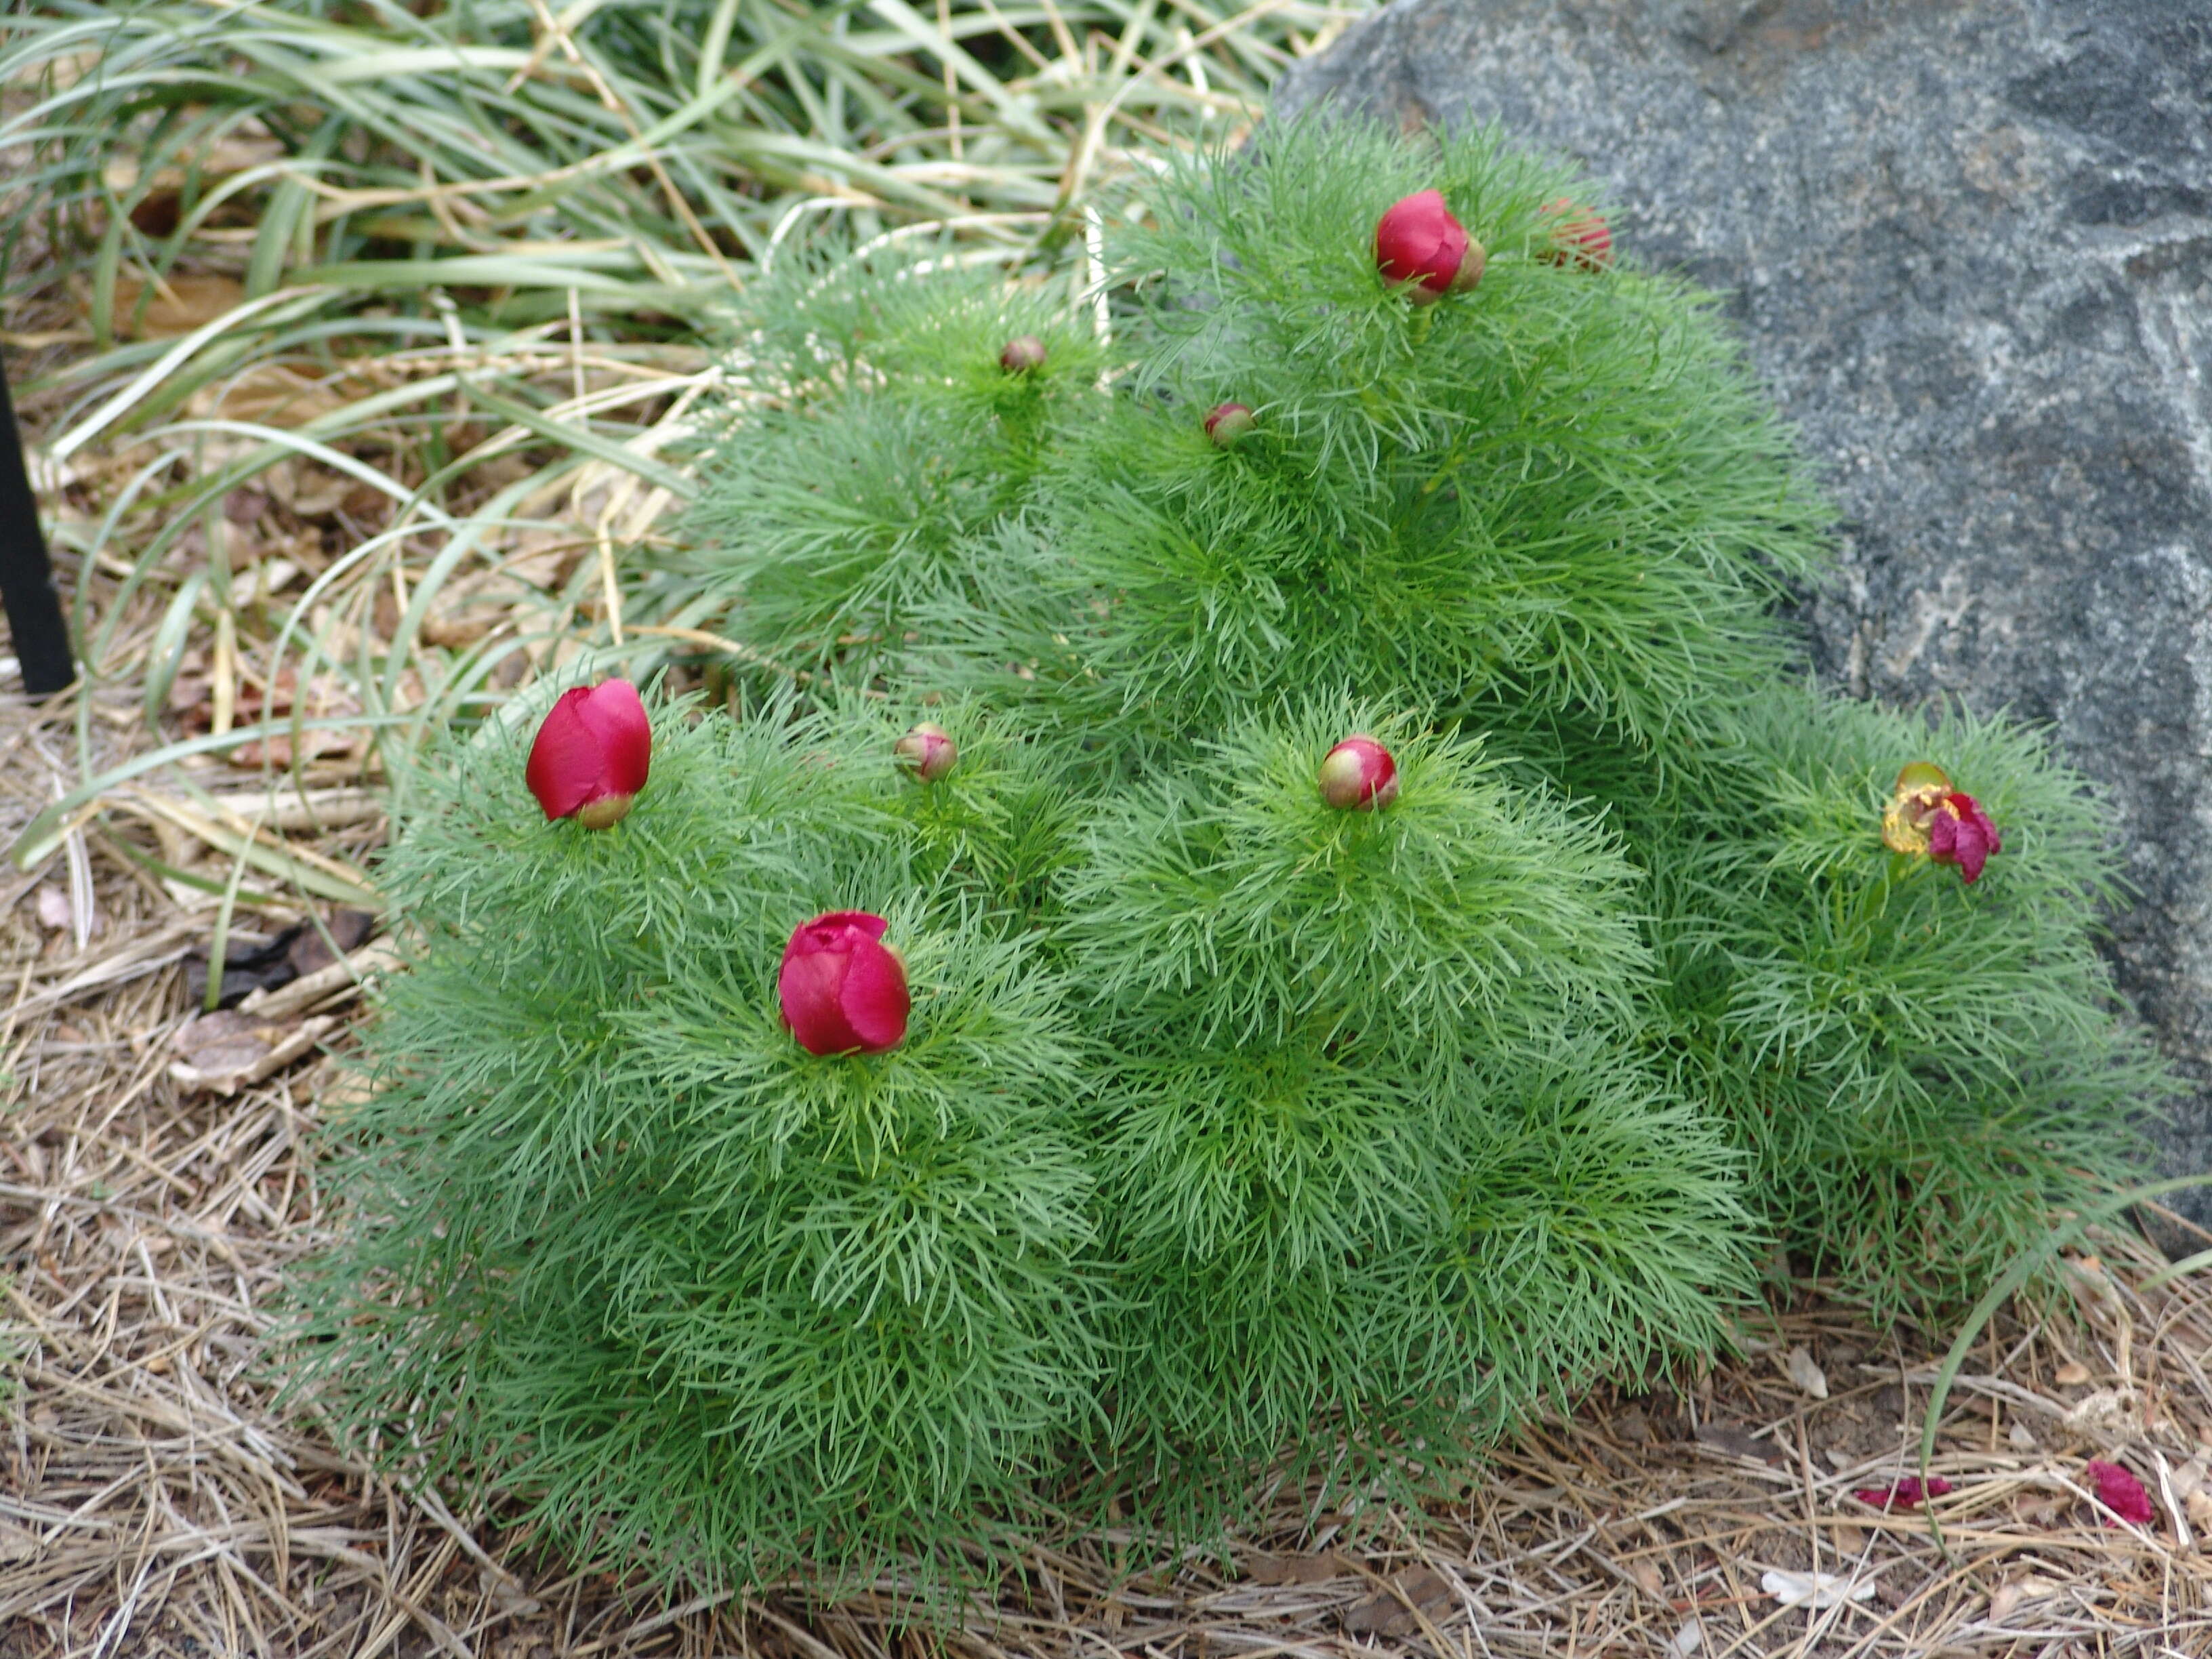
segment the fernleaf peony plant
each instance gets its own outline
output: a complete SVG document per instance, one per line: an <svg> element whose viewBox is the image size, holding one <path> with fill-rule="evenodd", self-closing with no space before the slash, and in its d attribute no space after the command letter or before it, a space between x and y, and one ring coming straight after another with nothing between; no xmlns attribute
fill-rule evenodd
<svg viewBox="0 0 2212 1659"><path fill-rule="evenodd" d="M1825 508L1702 295L1626 261L1578 181L1482 132L1427 142L1311 123L1269 129L1243 155L1177 167L1108 241L1107 312L946 260L793 256L750 292L739 398L715 432L690 536L635 603L743 645L720 707L647 690L648 757L627 693L582 686L453 743L382 872L410 952L365 1042L361 1103L334 1114L349 1229L305 1273L298 1386L398 1468L510 1492L569 1553L701 1582L898 1567L928 1585L1005 1559L1037 1528L1123 1514L1207 1536L1268 1468L1314 1480L1330 1501L1437 1489L1539 1402L1712 1352L1777 1243L1840 1294L1907 1316L1969 1299L2049 1212L2120 1175L2165 1073L2116 1015L2093 925L2114 893L2096 799L2017 727L1832 702L1806 688L1774 600L1818 570Z"/></svg>

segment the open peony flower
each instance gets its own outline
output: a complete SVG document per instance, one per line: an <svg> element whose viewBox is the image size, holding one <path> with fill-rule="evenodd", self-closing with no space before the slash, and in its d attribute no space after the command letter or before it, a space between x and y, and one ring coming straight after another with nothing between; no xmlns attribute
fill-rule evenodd
<svg viewBox="0 0 2212 1659"><path fill-rule="evenodd" d="M1431 189L1401 199L1385 211L1376 225L1376 265L1385 281L1399 287L1417 304L1431 304L1448 292L1469 290L1479 283L1486 263L1484 251L1450 211L1439 191Z"/></svg>
<svg viewBox="0 0 2212 1659"><path fill-rule="evenodd" d="M888 924L884 917L866 912L832 912L799 924L790 938L779 970L778 990L782 1019L804 1049L817 1055L882 1052L896 1047L905 1037L911 1004L903 962L896 951L879 943Z"/></svg>
<svg viewBox="0 0 2212 1659"><path fill-rule="evenodd" d="M1394 760L1389 750L1371 736L1358 732L1341 740L1328 751L1319 769L1318 779L1322 796L1329 805L1342 810L1375 811L1389 805L1397 796L1399 785Z"/></svg>
<svg viewBox="0 0 2212 1659"><path fill-rule="evenodd" d="M2086 1463L2085 1471L2093 1486L2098 1502L2122 1520L2138 1526L2152 1524L2155 1512L2143 1485L2123 1466L2093 1459ZM2114 1524L2109 1518L2103 1522L2108 1526Z"/></svg>
<svg viewBox="0 0 2212 1659"><path fill-rule="evenodd" d="M1980 876L1987 858L2002 851L2002 836L1996 824L1972 796L1954 790L1947 793L1928 822L1929 853L1933 862L1957 865L1965 883L1971 884Z"/></svg>
<svg viewBox="0 0 2212 1659"><path fill-rule="evenodd" d="M1856 1489L1851 1495L1860 1502L1885 1511L1893 1509L1910 1509L1917 1507L1928 1498L1947 1495L1954 1490L1952 1483L1940 1476L1929 1476L1924 1482L1917 1477L1903 1477L1886 1487Z"/></svg>
<svg viewBox="0 0 2212 1659"><path fill-rule="evenodd" d="M606 830L627 815L649 774L652 739L650 722L635 687L625 679L611 679L592 688L576 687L562 694L541 723L526 763L526 783L550 821L574 817L587 830Z"/></svg>
<svg viewBox="0 0 2212 1659"><path fill-rule="evenodd" d="M1954 789L1948 775L1929 762L1915 762L1900 769L1882 817L1883 843L1893 851L1957 866L1968 884L1978 879L1988 859L2002 849L1999 830L1974 797Z"/></svg>

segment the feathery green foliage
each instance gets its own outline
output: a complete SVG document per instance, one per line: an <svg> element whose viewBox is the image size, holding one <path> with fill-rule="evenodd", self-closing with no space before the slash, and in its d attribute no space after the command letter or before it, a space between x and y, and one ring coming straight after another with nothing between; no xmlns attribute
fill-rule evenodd
<svg viewBox="0 0 2212 1659"><path fill-rule="evenodd" d="M1234 728L1201 750L1190 771L1104 804L1091 858L1070 897L1078 969L1091 993L1129 1021L1194 1048L1306 1037L1372 1052L1382 1042L1421 1063L1461 1060L1470 1044L1516 1041L1540 1050L1563 1029L1625 1018L1645 959L1632 919L1632 873L1606 838L1555 803L1504 787L1472 741L1419 730L1413 721L1338 700ZM1316 763L1338 737L1355 729L1378 732L1395 754L1401 795L1386 812L1348 812L1328 806L1312 785Z"/></svg>
<svg viewBox="0 0 2212 1659"><path fill-rule="evenodd" d="M975 604L970 540L1029 504L1049 440L1072 403L1090 399L1105 361L1093 337L1040 291L1009 289L998 272L927 271L908 258L829 269L793 259L758 300L774 319L777 304L790 311L747 339L750 378L776 393L774 408L745 422L743 441L726 445L721 484L697 514L696 544L709 551L702 562L678 560L676 570L720 596L734 585L746 592L748 641L788 669L899 660L934 617ZM1010 374L999 365L1002 346L1023 334L1041 338L1048 355L1035 373Z"/></svg>
<svg viewBox="0 0 2212 1659"><path fill-rule="evenodd" d="M955 650L975 684L1027 664L1032 691L1090 732L1186 744L1291 688L1341 684L1364 696L1417 694L1437 708L1540 705L1595 720L1614 738L1647 744L1785 659L1765 612L1784 580L1810 568L1822 511L1706 305L1674 280L1624 270L1601 279L1540 257L1543 206L1573 189L1571 175L1511 154L1491 133L1445 140L1431 156L1380 133L1304 124L1278 132L1238 165L1176 167L1158 189L1152 224L1113 250L1133 310L1116 321L1115 392L1066 412L1030 511L985 533L964 514L937 514L934 527L963 571L907 639L886 628L854 664L944 678ZM783 467L781 421L724 451L728 474L697 522L698 561L744 599L735 628L772 653L785 645L783 583L840 594L860 544L831 526L879 495L908 503L939 484L912 471L896 445L852 488L809 471L799 501L761 495L755 468ZM1449 306L1415 310L1378 283L1364 226L1422 181L1441 184L1492 250L1482 286ZM970 377L996 343L987 336L927 388L933 459L957 473ZM1229 398L1253 407L1259 429L1224 455L1208 441L1195 415ZM836 452L865 422L844 402L818 414L821 445ZM847 350L903 389L896 344L878 369L869 335L847 325ZM838 575L774 568L799 538L839 551L808 556Z"/></svg>
<svg viewBox="0 0 2212 1659"><path fill-rule="evenodd" d="M364 1437L423 1413L454 1423L427 1467L442 1478L501 1475L568 1547L596 1558L648 1546L670 1571L753 1577L807 1562L860 1566L957 1541L966 1516L1034 1510L1033 1474L1091 1407L1103 1282L1091 1255L1092 1178L1063 1111L1083 1085L1085 1043L1031 942L986 927L954 889L916 883L898 817L878 805L836 730L776 708L744 725L664 706L650 787L617 836L546 825L520 784L521 758L495 730L452 759L446 800L386 863L389 888L421 940L419 960L396 983L362 1060L370 1097L343 1124L355 1149L338 1177L368 1225L310 1280L300 1382L343 1407ZM876 904L894 916L918 1004L915 1040L869 1060L817 1061L797 1049L775 1014L775 962L791 926L818 910Z"/></svg>
<svg viewBox="0 0 2212 1659"><path fill-rule="evenodd" d="M602 835L535 821L514 740L489 732L450 763L451 794L389 860L420 960L384 1007L349 1170L362 1226L316 1279L314 1386L354 1432L514 1486L580 1554L638 1547L672 1575L912 1561L925 1578L1022 1536L1054 1506L1212 1530L1271 1464L1345 1496L1437 1483L1544 1398L1711 1350L1773 1239L1884 1311L1923 1312L1967 1298L2048 1212L2108 1182L2162 1073L2119 1024L2091 936L2110 888L2096 803L2036 740L1999 721L1927 720L1822 700L1796 686L1773 599L1817 566L1823 508L1704 296L1649 272L1550 259L1547 227L1577 182L1482 132L1427 142L1309 122L1161 179L1145 221L1105 239L1106 288L1079 313L924 249L799 261L755 291L732 362L760 398L716 428L690 544L644 599L735 643L726 708L661 708L653 778L633 815ZM882 1054L804 1055L776 1022L775 951L812 912L862 908L886 917L917 999L903 1043ZM1418 310L1377 277L1369 228L1395 198L1437 185L1490 253L1480 287ZM1882 810L1899 765L1934 758L2005 828L2006 846L1978 880L1883 847ZM1356 730L1393 751L1398 791L1370 811L1330 806L1316 769ZM944 726L961 757L926 784L893 766L892 743L917 718ZM1256 429L1217 447L1202 416L1225 398L1251 405ZM1041 369L1000 366L1015 333L1047 342Z"/></svg>
<svg viewBox="0 0 2212 1659"><path fill-rule="evenodd" d="M1707 791L1685 791L1646 856L1680 885L1668 927L1678 968L1670 982L1692 1084L1729 1113L1759 1164L1771 1212L1788 1243L1886 1316L1964 1305L2043 1231L2051 1206L2076 1206L2148 1159L2132 1122L2171 1094L2173 1080L2137 1029L2121 1021L2106 968L2091 946L2095 916L2118 895L2100 802L2033 733L1957 713L1931 723L1790 687L1743 711L1741 749ZM2004 830L2005 846L1977 883L1881 845L1880 815L1899 768L1931 759L1987 808Z"/></svg>

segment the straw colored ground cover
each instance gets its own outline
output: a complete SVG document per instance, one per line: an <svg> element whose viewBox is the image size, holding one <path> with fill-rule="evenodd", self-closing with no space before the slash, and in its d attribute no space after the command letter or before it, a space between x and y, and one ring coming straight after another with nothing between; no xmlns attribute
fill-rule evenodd
<svg viewBox="0 0 2212 1659"><path fill-rule="evenodd" d="M1173 1559L1114 1536L1039 1550L957 1633L922 1639L903 1625L896 1587L830 1607L796 1585L750 1601L668 1605L618 1581L562 1579L497 1513L453 1515L433 1491L382 1486L301 1416L273 1413L259 1346L283 1271L329 1224L303 1142L378 946L372 941L222 1021L196 1020L192 960L374 902L365 861L407 804L392 788L416 733L523 683L580 647L708 672L713 639L623 620L659 526L689 491L681 446L721 369L695 334L718 290L817 231L952 237L960 257L1047 267L1077 291L1091 223L1158 146L1242 131L1279 64L1328 40L1358 7L1206 0L1024 5L893 0L854 8L690 0L651 6L174 3L46 5L0 24L0 325L89 673L77 693L33 711L0 668L0 841L21 849L0 884L0 1655L769 1654L872 1659L936 1645L990 1653L1998 1654L2212 1651L2204 1534L2212 1528L2212 1279L2148 1285L2156 1258L2116 1237L2074 1273L2072 1303L1993 1329L1953 1390L1936 1443L1943 1533L1852 1498L1909 1470L1945 1334L1869 1330L1800 1286L1733 1367L1639 1401L1603 1399L1528 1436L1436 1515L1318 1512L1295 1490L1261 1494L1249 1528L1216 1552ZM2119 1456L2152 1486L2152 1526L2100 1527L2082 1465ZM1820 1572L1869 1590L1825 1609L1786 1606L1765 1577Z"/></svg>

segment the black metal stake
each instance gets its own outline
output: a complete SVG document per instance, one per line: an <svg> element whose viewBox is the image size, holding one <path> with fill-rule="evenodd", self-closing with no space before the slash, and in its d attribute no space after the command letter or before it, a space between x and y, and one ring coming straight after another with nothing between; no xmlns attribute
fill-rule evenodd
<svg viewBox="0 0 2212 1659"><path fill-rule="evenodd" d="M76 678L72 652L61 603L52 584L51 567L7 390L4 369L0 369L0 605L3 605L27 693L36 699L68 687Z"/></svg>

